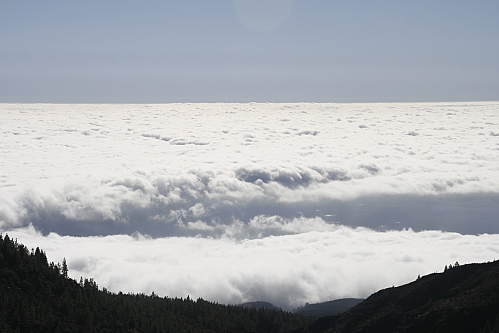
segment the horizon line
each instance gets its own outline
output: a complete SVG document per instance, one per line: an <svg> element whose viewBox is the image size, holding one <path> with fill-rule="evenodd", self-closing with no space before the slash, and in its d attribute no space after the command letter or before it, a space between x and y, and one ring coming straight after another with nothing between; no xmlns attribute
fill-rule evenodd
<svg viewBox="0 0 499 333"><path fill-rule="evenodd" d="M193 101L173 102L6 102L0 101L0 105L13 104L40 104L63 105L157 105L180 104L448 104L458 104L465 103L463 104L476 103L499 103L499 100L469 100L447 101L384 101L362 102L338 102L330 101L326 102L310 101L287 101L285 102L281 101L277 102L269 101L259 101L231 102L219 101L215 102L201 101L191 102Z"/></svg>

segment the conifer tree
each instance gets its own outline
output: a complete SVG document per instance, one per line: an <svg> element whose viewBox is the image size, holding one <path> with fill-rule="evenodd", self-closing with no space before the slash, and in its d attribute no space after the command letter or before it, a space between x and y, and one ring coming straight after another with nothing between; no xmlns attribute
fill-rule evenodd
<svg viewBox="0 0 499 333"><path fill-rule="evenodd" d="M65 256L63 259L62 266L62 273L63 277L68 278L68 268Z"/></svg>

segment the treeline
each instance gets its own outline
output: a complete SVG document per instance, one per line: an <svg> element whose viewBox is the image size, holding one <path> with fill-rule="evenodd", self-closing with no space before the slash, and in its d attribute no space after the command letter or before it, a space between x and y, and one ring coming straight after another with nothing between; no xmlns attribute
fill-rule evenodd
<svg viewBox="0 0 499 333"><path fill-rule="evenodd" d="M93 279L82 279L78 282L67 277L67 267L65 261L61 265L48 262L46 255L40 248L29 250L23 245L5 235L0 235L0 332L176 332L276 332L306 332L311 320L299 315L273 309L258 309L216 304L200 299L159 297L155 295L112 293L103 288L101 291Z"/></svg>

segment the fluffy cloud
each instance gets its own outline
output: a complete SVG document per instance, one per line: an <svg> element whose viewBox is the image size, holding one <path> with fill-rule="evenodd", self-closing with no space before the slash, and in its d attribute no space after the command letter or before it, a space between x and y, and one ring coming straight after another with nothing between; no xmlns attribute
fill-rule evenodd
<svg viewBox="0 0 499 333"><path fill-rule="evenodd" d="M132 236L120 235L101 237L73 237L54 234L43 236L35 231L32 227L10 231L9 234L30 247L40 246L45 249L50 260L61 261L64 255L69 263L69 275L78 280L80 276L94 277L100 286L113 291L155 293L160 295L201 297L223 303L237 303L256 300L268 301L287 309L302 305L306 302L317 302L346 297L365 297L380 289L409 282L421 275L443 270L444 266L457 261L462 263L489 261L499 257L499 235L465 235L435 231L415 232L411 230L377 232L369 229L330 225L317 220L303 221L277 221L273 217L267 220L260 218L255 224L265 224L267 228L301 228L301 234L241 240L226 237L218 239L185 237L149 238L138 235Z"/></svg>
<svg viewBox="0 0 499 333"><path fill-rule="evenodd" d="M318 217L332 223L354 226L364 226L376 229L396 229L411 228L415 230L436 229L466 233L498 233L499 227L494 221L499 209L496 204L499 199L499 194L491 193L450 194L441 189L449 185L449 181L433 180L431 187L442 193L438 195L368 193L357 198L353 195L346 201L351 189L345 183L349 182L330 175L324 176L316 171L304 176L295 170L286 172L262 170L258 172L241 168L230 174L194 171L173 176L161 173L137 173L126 177L101 180L90 178L80 183L68 183L61 187L50 190L38 187L25 192L13 199L1 202L0 215L5 229L31 224L46 234L53 232L66 235L105 235L137 232L155 237L172 236L193 236L200 235L219 237L229 230L237 229L241 237L254 237L260 233L278 235L291 233L291 229L262 227L262 231L256 228L260 216L293 219ZM363 167L367 178L377 171L373 166ZM390 179L386 179L384 186L389 186Z"/></svg>
<svg viewBox="0 0 499 333"><path fill-rule="evenodd" d="M204 234L218 237L234 220L246 224L259 215L293 218L315 216L345 225L384 228L440 229L465 233L499 232L492 219L499 211L495 204L499 190L497 138L484 135L497 129L497 103L482 103L474 105L469 104L391 104L387 105L291 104L179 104L150 106L138 105L2 105L0 134L2 138L0 189L0 223L5 229L32 224L45 233L54 232L72 235L101 235L138 232L155 236ZM469 206L468 202L479 203L479 210ZM449 209L444 215L439 208Z"/></svg>
<svg viewBox="0 0 499 333"><path fill-rule="evenodd" d="M288 307L340 297L363 296L382 287L406 282L418 275L434 271L455 260L464 262L490 260L498 256L499 170L498 102L447 104L191 104L145 105L40 105L0 104L0 231L14 233L30 246L45 248L53 260L68 256L72 277L91 276L113 291L155 292L173 296L199 296L223 302L266 300Z"/></svg>

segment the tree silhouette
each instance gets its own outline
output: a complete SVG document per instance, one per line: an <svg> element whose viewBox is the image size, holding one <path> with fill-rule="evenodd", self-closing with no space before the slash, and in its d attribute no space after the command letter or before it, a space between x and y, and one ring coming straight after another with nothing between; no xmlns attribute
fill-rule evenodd
<svg viewBox="0 0 499 333"><path fill-rule="evenodd" d="M68 268L65 256L63 259L62 266L62 273L63 277L68 278Z"/></svg>

